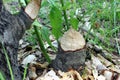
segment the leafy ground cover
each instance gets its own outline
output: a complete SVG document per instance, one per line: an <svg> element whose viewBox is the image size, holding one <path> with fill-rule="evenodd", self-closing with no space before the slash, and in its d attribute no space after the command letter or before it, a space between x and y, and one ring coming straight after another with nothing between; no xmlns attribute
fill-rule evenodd
<svg viewBox="0 0 120 80"><path fill-rule="evenodd" d="M99 0L69 0L70 1L65 0L62 2L64 0L44 0L41 5L41 9L36 20L33 24L33 25L37 26L38 33L40 33L40 37L44 46L43 45L41 49L38 44L40 40L38 40L38 36L36 36L36 32L32 26L30 30L28 30L22 40L20 40L20 45L18 54L19 58L18 58L20 65L28 71L28 73L24 72L24 77L27 80L31 79L36 80L49 80L47 79L54 80L97 80L112 80L112 75L115 74L118 76L115 80L120 79L120 61L119 57L120 51L119 47L120 45L120 15L120 1L118 0L109 0L111 1ZM78 71L72 70L71 70L67 72L56 71L52 70L43 54L41 53L47 52L50 57L51 60L55 60L56 52L58 48L58 42L59 38L71 27L72 27L83 35L86 40L87 44L86 43L88 53L91 57L85 62L86 66L83 72L85 74L79 75ZM18 2L19 1L8 1L6 5L11 13L16 14L19 10L20 6ZM110 76L105 76L110 73L111 74ZM29 64L27 63L31 64L26 68L27 67L25 66ZM74 76L74 75L78 77L74 77ZM101 70L101 72L98 71ZM10 6L11 8L8 7Z"/></svg>

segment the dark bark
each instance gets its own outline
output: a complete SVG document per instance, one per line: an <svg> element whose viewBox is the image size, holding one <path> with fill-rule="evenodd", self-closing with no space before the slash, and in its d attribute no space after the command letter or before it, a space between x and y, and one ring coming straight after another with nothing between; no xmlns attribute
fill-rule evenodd
<svg viewBox="0 0 120 80"><path fill-rule="evenodd" d="M55 59L52 63L52 67L57 70L67 71L71 69L73 69L79 71L81 72L79 73L82 73L82 69L84 69L86 57L86 46L85 48L86 44L85 46L86 43L84 38L80 33L75 30L71 28L69 30L65 32L61 38L59 40L58 53Z"/></svg>
<svg viewBox="0 0 120 80"><path fill-rule="evenodd" d="M2 0L0 0L0 44L1 44L3 44L7 52L11 65L13 71L14 79L15 80L22 80L21 78L20 71L18 67L19 67L17 60L17 53L19 42L19 41L22 37L26 29L29 29L30 26L33 21L24 11L25 10L21 10L19 14L17 15L13 15L8 12L4 7L2 4ZM2 45L0 45L0 71L2 71L6 78L6 80L11 80L10 73L6 60L6 58L3 50Z"/></svg>
<svg viewBox="0 0 120 80"><path fill-rule="evenodd" d="M65 72L71 69L73 69L79 71L80 71L84 68L85 64L86 54L86 50L84 49L81 50L72 52L73 51L67 52L65 52L61 50L58 50L58 53L55 59L52 63L52 67L57 70L65 71ZM80 68L81 66L81 70Z"/></svg>
<svg viewBox="0 0 120 80"><path fill-rule="evenodd" d="M0 12L2 7L3 2L4 1L0 0Z"/></svg>

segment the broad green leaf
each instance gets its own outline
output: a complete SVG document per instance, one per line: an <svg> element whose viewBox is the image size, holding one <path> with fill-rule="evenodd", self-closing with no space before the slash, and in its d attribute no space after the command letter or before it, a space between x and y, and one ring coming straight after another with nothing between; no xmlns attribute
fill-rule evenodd
<svg viewBox="0 0 120 80"><path fill-rule="evenodd" d="M56 39L58 40L58 38L62 35L61 31L63 27L62 26L63 21L62 20L62 14L60 10L55 6L52 6L49 16L51 25L52 27L52 32Z"/></svg>
<svg viewBox="0 0 120 80"><path fill-rule="evenodd" d="M76 31L78 29L78 25L79 21L75 18L71 17L70 20L71 25Z"/></svg>
<svg viewBox="0 0 120 80"><path fill-rule="evenodd" d="M55 50L54 46L52 44L50 39L49 38L50 34L48 33L50 32L48 28L46 27L42 27L41 30L42 38L47 41L47 42L51 47L54 51Z"/></svg>

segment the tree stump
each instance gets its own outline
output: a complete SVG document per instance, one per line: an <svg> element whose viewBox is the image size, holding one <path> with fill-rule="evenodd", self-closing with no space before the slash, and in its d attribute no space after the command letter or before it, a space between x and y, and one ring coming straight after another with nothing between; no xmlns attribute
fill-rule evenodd
<svg viewBox="0 0 120 80"><path fill-rule="evenodd" d="M17 52L19 44L19 41L22 37L25 31L25 30L30 28L30 26L37 15L38 11L39 11L40 5L41 0L32 0L25 9L22 9L19 14L15 15L13 15L5 9L4 5L3 4L2 0L0 0L0 72L2 72L5 77L5 80L11 80L10 72L9 69L6 59L5 52L6 50L7 54L9 58L10 63L13 73L14 80L22 80L20 73L19 66L17 60ZM32 13L32 12L36 11L36 13ZM5 49L5 50L4 52L3 46ZM37 3L34 2L36 1ZM32 6L31 4L32 2ZM28 10L29 8L29 12ZM30 12L31 11L31 14Z"/></svg>
<svg viewBox="0 0 120 80"><path fill-rule="evenodd" d="M85 45L86 45L85 41L83 37L80 33L75 30L71 28L72 29L70 29L66 32L64 34L59 40L59 44L58 53L55 59L52 63L53 68L57 70L68 71L70 69L78 70L81 68L79 67L84 67L84 65L86 57L86 52Z"/></svg>

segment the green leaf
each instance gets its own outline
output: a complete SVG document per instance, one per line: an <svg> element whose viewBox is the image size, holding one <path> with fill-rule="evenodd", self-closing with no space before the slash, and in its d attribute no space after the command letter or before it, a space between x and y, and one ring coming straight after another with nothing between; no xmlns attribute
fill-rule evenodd
<svg viewBox="0 0 120 80"><path fill-rule="evenodd" d="M26 0L20 0L21 7L22 6L26 6L27 5L25 1Z"/></svg>
<svg viewBox="0 0 120 80"><path fill-rule="evenodd" d="M52 49L56 51L55 47L53 46L50 39L49 38L50 34L48 33L50 32L48 28L46 27L42 27L41 30L42 38L47 41L47 42L50 46Z"/></svg>
<svg viewBox="0 0 120 80"><path fill-rule="evenodd" d="M62 35L61 31L63 27L62 26L63 21L62 20L62 14L60 10L58 10L60 9L55 6L52 6L49 16L51 25L52 27L52 32L56 39L58 40L58 38Z"/></svg>
<svg viewBox="0 0 120 80"><path fill-rule="evenodd" d="M63 10L66 10L71 8L72 6L70 2L66 2L66 3L63 8Z"/></svg>
<svg viewBox="0 0 120 80"><path fill-rule="evenodd" d="M70 19L71 26L76 30L78 29L78 24L79 22L76 18L72 17Z"/></svg>
<svg viewBox="0 0 120 80"><path fill-rule="evenodd" d="M35 20L32 25L39 26L43 26L36 20Z"/></svg>
<svg viewBox="0 0 120 80"><path fill-rule="evenodd" d="M48 28L46 27L42 27L41 30L42 38L45 40L49 39L50 34L48 33L50 32Z"/></svg>

